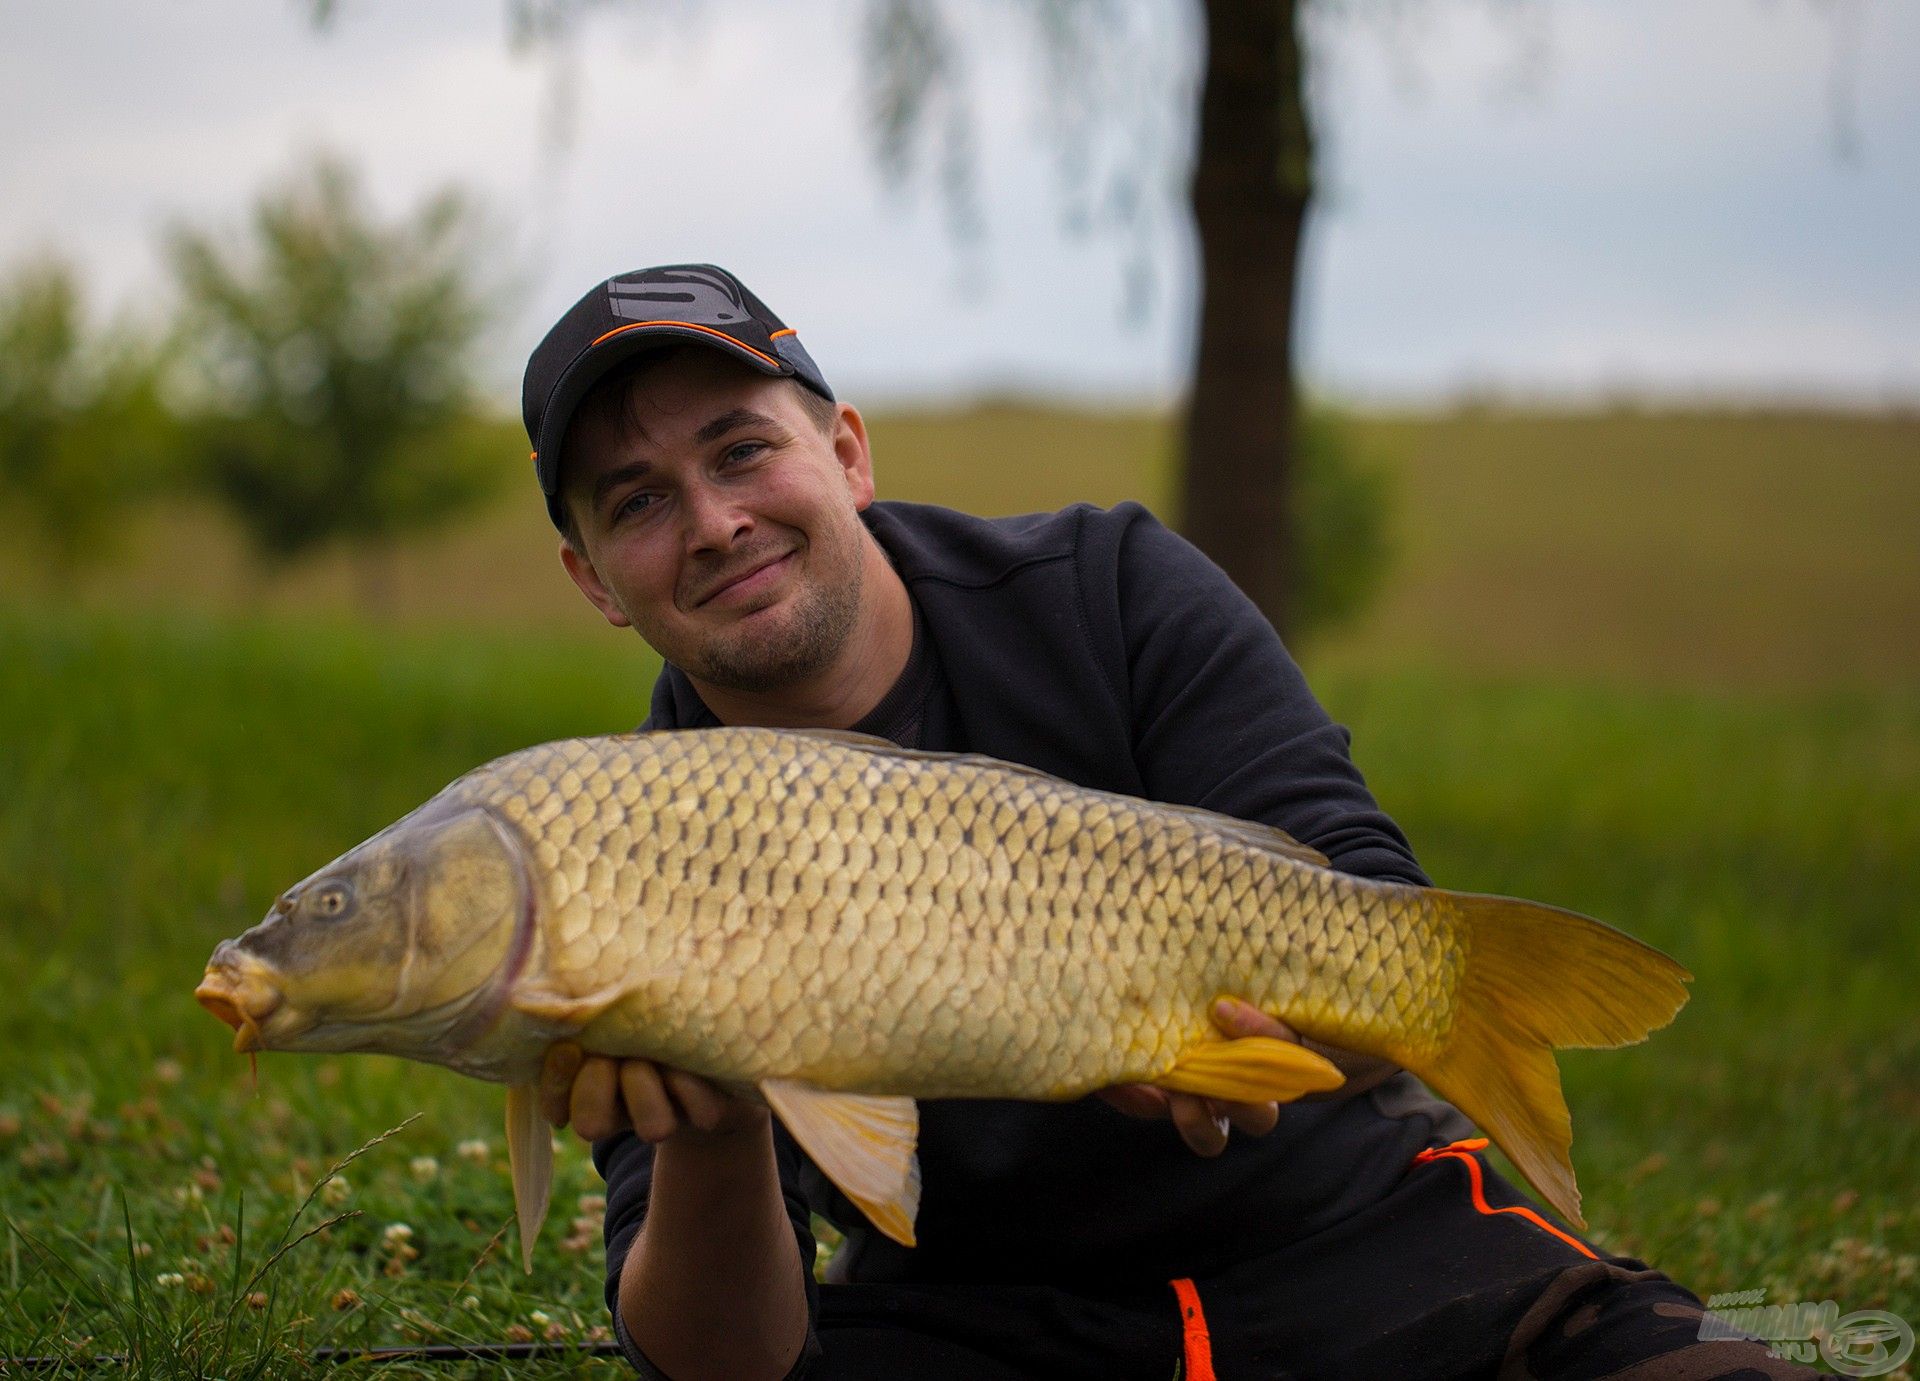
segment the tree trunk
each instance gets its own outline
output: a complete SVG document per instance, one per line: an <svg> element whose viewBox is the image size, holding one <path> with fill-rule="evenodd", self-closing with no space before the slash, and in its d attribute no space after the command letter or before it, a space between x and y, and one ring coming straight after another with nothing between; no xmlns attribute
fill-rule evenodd
<svg viewBox="0 0 1920 1381"><path fill-rule="evenodd" d="M1293 321L1299 248L1311 194L1311 134L1305 102L1297 0L1204 0L1207 52L1191 198L1201 257L1201 298L1196 360L1185 426L1183 524L1186 535L1221 566L1284 634L1290 614L1294 536L1291 501L1296 403L1293 369Z"/></svg>

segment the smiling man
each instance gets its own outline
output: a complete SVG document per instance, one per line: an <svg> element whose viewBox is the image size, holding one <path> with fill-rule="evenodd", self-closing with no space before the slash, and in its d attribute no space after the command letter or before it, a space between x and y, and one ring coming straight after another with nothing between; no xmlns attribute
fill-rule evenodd
<svg viewBox="0 0 1920 1381"><path fill-rule="evenodd" d="M550 1118L590 1139L607 1187L608 1298L623 1347L642 1374L680 1378L1118 1378L1473 1375L1800 1376L1750 1343L1701 1341L1699 1300L1639 1262L1607 1256L1550 1221L1484 1163L1461 1115L1394 1068L1332 1051L1349 1080L1335 1095L1278 1109L1128 1087L1077 1103L926 1102L920 1112L923 1191L913 1250L877 1235L757 1102L736 1098L684 1071L592 1057L567 1044L549 1053L541 1094ZM1274 632L1217 567L1134 504L997 520L875 499L872 456L860 413L834 397L798 337L724 269L690 265L644 270L599 285L562 318L529 359L523 409L566 571L612 625L636 629L665 659L646 729L747 725L863 731L913 749L983 752L1106 790L1206 808L1279 827L1358 876L1428 882ZM1224 1004L1216 1018L1228 1036L1292 1033L1245 1005ZM813 1283L815 1212L845 1233L824 1286Z"/></svg>

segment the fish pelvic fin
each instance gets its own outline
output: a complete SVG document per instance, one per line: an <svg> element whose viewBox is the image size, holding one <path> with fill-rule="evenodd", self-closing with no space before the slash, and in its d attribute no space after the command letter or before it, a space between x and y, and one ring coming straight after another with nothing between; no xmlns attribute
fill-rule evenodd
<svg viewBox="0 0 1920 1381"><path fill-rule="evenodd" d="M1451 913L1464 935L1466 959L1453 1025L1437 1057L1401 1061L1457 1106L1496 1142L1532 1187L1574 1226L1585 1226L1569 1151L1573 1132L1553 1052L1557 1048L1611 1048L1637 1043L1670 1022L1686 1000L1690 974L1669 956L1613 928L1570 911L1502 897L1435 891L1434 900Z"/></svg>
<svg viewBox="0 0 1920 1381"><path fill-rule="evenodd" d="M531 1275L533 1249L549 1207L553 1174L552 1132L540 1110L536 1084L526 1083L509 1085L506 1107L506 1132L523 1269Z"/></svg>
<svg viewBox="0 0 1920 1381"><path fill-rule="evenodd" d="M1337 1089L1344 1081L1344 1074L1326 1058L1295 1042L1261 1035L1229 1040L1211 1040L1189 1049L1171 1068L1148 1082L1158 1088L1236 1102L1290 1102L1308 1093Z"/></svg>
<svg viewBox="0 0 1920 1381"><path fill-rule="evenodd" d="M911 1097L864 1095L831 1091L797 1080L767 1080L758 1085L762 1096L819 1169L889 1238L911 1248L916 1243L914 1227L921 1194L920 1171L917 1158L918 1111Z"/></svg>

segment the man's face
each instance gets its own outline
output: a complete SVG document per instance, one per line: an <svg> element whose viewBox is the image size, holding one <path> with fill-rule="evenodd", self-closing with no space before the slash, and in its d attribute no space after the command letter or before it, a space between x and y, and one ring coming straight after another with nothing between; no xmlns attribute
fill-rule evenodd
<svg viewBox="0 0 1920 1381"><path fill-rule="evenodd" d="M626 407L583 406L568 430L562 484L583 551L563 547L563 560L578 585L615 626L633 626L658 653L699 680L745 692L769 691L825 670L845 645L860 612L865 531L857 515L874 497L869 454L858 412L842 406L832 435L824 434L802 406L790 381L759 374L710 349L681 349L650 365L626 394Z"/></svg>

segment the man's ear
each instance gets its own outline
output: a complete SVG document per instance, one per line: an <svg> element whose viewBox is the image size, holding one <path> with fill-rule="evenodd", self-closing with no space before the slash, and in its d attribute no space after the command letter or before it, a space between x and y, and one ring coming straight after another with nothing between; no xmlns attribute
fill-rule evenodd
<svg viewBox="0 0 1920 1381"><path fill-rule="evenodd" d="M863 511L872 503L875 493L870 445L863 419L857 409L850 404L839 403L832 443L857 511Z"/></svg>
<svg viewBox="0 0 1920 1381"><path fill-rule="evenodd" d="M560 543L560 558L567 573L585 596L614 627L631 627L631 621L620 607L602 581L588 558L563 537Z"/></svg>

